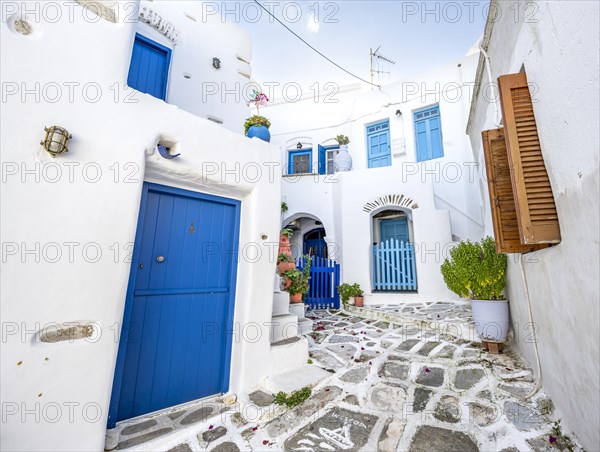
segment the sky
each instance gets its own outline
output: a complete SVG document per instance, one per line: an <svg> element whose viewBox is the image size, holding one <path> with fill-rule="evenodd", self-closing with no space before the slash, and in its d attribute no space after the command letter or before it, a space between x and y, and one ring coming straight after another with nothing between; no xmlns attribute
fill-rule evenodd
<svg viewBox="0 0 600 452"><path fill-rule="evenodd" d="M305 40L341 66L366 80L370 80L370 49L380 47L379 53L396 64L381 63L378 68L391 74L375 74L375 83L387 83L415 75L456 60L465 55L470 47L482 36L488 9L488 1L374 1L356 0L334 1L311 1L259 0L276 16ZM359 81L336 67L313 51L280 24L272 20L266 11L259 12L257 5L251 1L241 1L239 5L239 25L251 34L253 43L252 76L258 82L288 83L288 95L292 96L297 82L304 91L318 88L322 92L326 83L333 82L340 86Z"/></svg>

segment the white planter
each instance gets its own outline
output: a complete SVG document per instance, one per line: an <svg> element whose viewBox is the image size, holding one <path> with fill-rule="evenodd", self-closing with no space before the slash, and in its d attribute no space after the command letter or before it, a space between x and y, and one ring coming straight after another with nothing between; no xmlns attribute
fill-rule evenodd
<svg viewBox="0 0 600 452"><path fill-rule="evenodd" d="M509 329L509 308L507 300L471 300L472 312L476 330L478 334L483 341L500 342L505 342L507 338Z"/></svg>
<svg viewBox="0 0 600 452"><path fill-rule="evenodd" d="M350 171L352 167L352 158L348 152L346 145L341 145L339 151L334 159L334 167L336 172L343 172Z"/></svg>

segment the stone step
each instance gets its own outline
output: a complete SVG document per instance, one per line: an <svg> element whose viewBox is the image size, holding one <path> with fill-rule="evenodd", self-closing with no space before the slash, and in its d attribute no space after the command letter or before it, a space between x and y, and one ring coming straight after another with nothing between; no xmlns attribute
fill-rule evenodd
<svg viewBox="0 0 600 452"><path fill-rule="evenodd" d="M292 371L306 365L309 357L308 350L308 343L306 339L302 337L294 337L271 344L271 360L269 376L278 375L285 372Z"/></svg>
<svg viewBox="0 0 600 452"><path fill-rule="evenodd" d="M281 292L281 278L276 272L274 282L274 292L277 293Z"/></svg>
<svg viewBox="0 0 600 452"><path fill-rule="evenodd" d="M273 309L272 316L277 316L291 313L290 312L289 308L290 304L289 301L290 297L288 292L275 292L273 298Z"/></svg>
<svg viewBox="0 0 600 452"><path fill-rule="evenodd" d="M303 319L298 319L298 323L300 335L304 335L309 333L313 331L313 320L306 318L301 318Z"/></svg>
<svg viewBox="0 0 600 452"><path fill-rule="evenodd" d="M290 313L295 315L300 319L304 318L305 316L305 307L304 303L291 303L289 306L289 311Z"/></svg>
<svg viewBox="0 0 600 452"><path fill-rule="evenodd" d="M299 336L298 317L290 314L273 316L271 320L272 323L270 327L270 340L271 344L279 342L290 338Z"/></svg>
<svg viewBox="0 0 600 452"><path fill-rule="evenodd" d="M306 386L313 387L326 378L331 376L331 373L317 366L310 364L306 364L295 369L268 377L264 380L263 385L267 391L275 394L281 391L288 393L299 390Z"/></svg>

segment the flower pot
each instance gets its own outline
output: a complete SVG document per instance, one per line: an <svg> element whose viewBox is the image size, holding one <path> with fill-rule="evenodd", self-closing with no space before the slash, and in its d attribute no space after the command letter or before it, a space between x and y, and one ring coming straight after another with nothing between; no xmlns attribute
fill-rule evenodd
<svg viewBox="0 0 600 452"><path fill-rule="evenodd" d="M341 145L339 151L334 159L334 167L337 172L343 172L350 171L352 167L352 158L348 152L346 145Z"/></svg>
<svg viewBox="0 0 600 452"><path fill-rule="evenodd" d="M285 290L291 286L291 280L289 278L285 278L284 276L283 281L283 286Z"/></svg>
<svg viewBox="0 0 600 452"><path fill-rule="evenodd" d="M281 255L286 255L284 256L292 257L292 255L290 243L289 238L285 235L282 234L280 237L278 254Z"/></svg>
<svg viewBox="0 0 600 452"><path fill-rule="evenodd" d="M267 142L270 142L271 136L269 131L267 127L265 126L252 126L248 128L247 137L251 138L255 137Z"/></svg>
<svg viewBox="0 0 600 452"><path fill-rule="evenodd" d="M509 324L509 308L507 300L471 300L472 312L476 330L478 334L483 341L498 342L505 342L508 336Z"/></svg>
<svg viewBox="0 0 600 452"><path fill-rule="evenodd" d="M302 293L297 293L299 294L290 294L290 302L293 303L298 303L302 302Z"/></svg>
<svg viewBox="0 0 600 452"><path fill-rule="evenodd" d="M359 307L363 307L364 305L364 296L360 295L362 296L355 296L354 298L354 302L355 306Z"/></svg>
<svg viewBox="0 0 600 452"><path fill-rule="evenodd" d="M279 262L278 265L278 271L280 275L283 275L286 271L291 270L295 268L295 266L294 262Z"/></svg>
<svg viewBox="0 0 600 452"><path fill-rule="evenodd" d="M348 304L352 306L356 305L355 304L355 297L350 297L348 301Z"/></svg>

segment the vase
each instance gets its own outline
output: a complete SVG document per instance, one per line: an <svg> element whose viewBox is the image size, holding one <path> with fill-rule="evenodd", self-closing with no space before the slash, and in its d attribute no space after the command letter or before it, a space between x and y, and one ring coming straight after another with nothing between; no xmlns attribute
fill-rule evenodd
<svg viewBox="0 0 600 452"><path fill-rule="evenodd" d="M336 172L346 172L351 170L352 166L352 158L348 152L346 145L341 145L337 154L334 159L334 167Z"/></svg>
<svg viewBox="0 0 600 452"><path fill-rule="evenodd" d="M472 312L476 330L482 340L488 342L505 342L508 336L509 324L509 308L507 300L471 300Z"/></svg>
<svg viewBox="0 0 600 452"><path fill-rule="evenodd" d="M265 126L252 126L248 128L247 137L251 138L255 137L260 139L266 142L270 142L271 136L269 131L267 127Z"/></svg>

